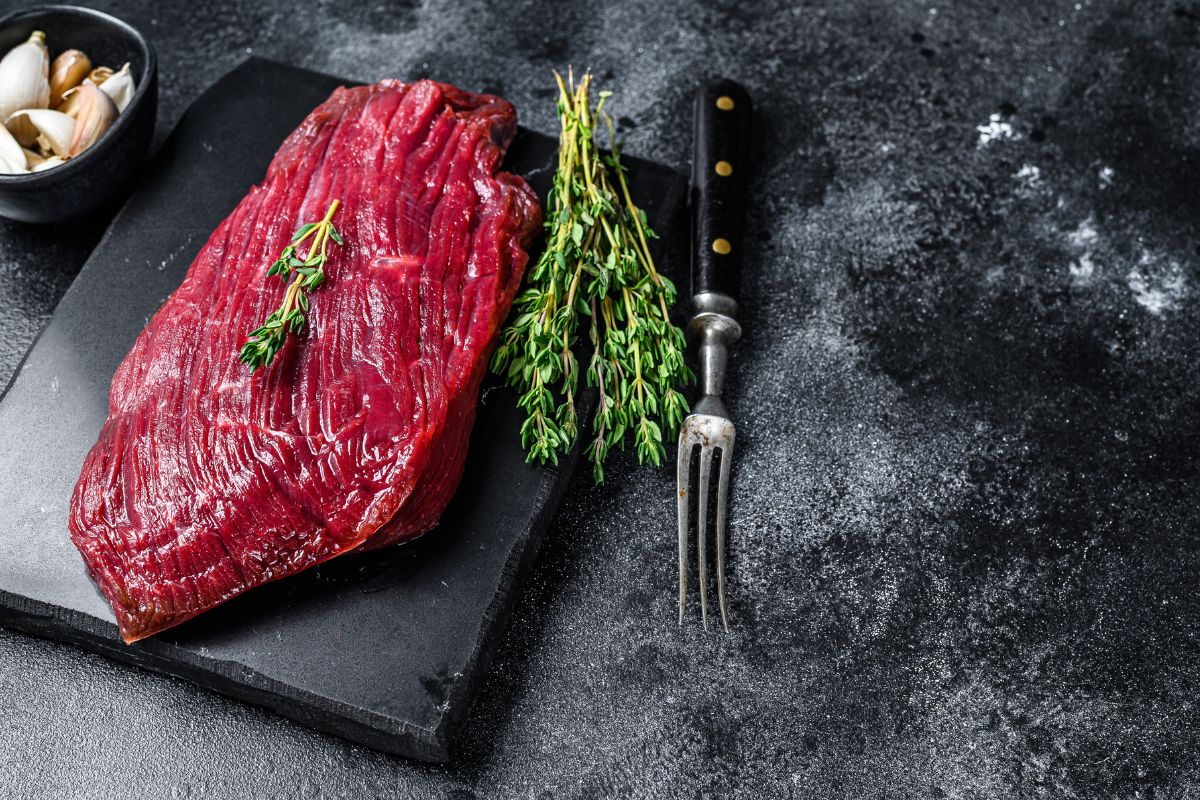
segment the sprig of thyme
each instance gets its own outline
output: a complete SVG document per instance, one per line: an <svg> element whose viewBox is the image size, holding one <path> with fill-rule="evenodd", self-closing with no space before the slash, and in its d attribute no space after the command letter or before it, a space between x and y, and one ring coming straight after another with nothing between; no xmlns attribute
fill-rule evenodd
<svg viewBox="0 0 1200 800"><path fill-rule="evenodd" d="M639 462L660 464L665 455L663 436L676 430L689 407L678 387L695 378L684 362L684 333L670 322L669 310L677 294L672 282L656 270L648 242L657 236L631 198L611 118L603 109L610 92L602 91L594 109L590 100L591 74L585 74L577 85L571 73L566 82L555 72L559 93L557 109L561 129L558 163L548 203L546 249L526 277L526 289L516 300L517 315L504 331L491 367L522 393L517 404L527 413L520 433L530 461L554 462L572 446L580 428L575 401L581 368L573 351L585 317L591 351L586 370L587 385L597 388L598 396L587 452L596 482L604 482L603 464L612 446L623 446L631 432ZM594 128L601 120L607 128L611 154L601 153Z"/></svg>
<svg viewBox="0 0 1200 800"><path fill-rule="evenodd" d="M307 292L316 289L325 279L324 265L327 261L327 244L331 240L340 246L344 243L341 234L331 222L340 205L340 201L335 199L321 222L304 224L296 230L290 242L267 271L268 277L278 275L285 284L290 280L280 307L269 315L263 325L251 333L239 353L239 360L253 371L271 363L282 348L289 333L300 333L305 325L305 314L310 307ZM311 237L312 241L303 257L298 254L301 245Z"/></svg>

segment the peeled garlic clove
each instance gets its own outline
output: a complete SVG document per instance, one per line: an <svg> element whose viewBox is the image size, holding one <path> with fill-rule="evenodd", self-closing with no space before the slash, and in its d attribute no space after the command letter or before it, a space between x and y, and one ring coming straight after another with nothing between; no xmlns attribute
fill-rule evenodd
<svg viewBox="0 0 1200 800"><path fill-rule="evenodd" d="M70 116L75 122L74 132L70 143L69 156L74 157L91 147L111 126L119 113L113 99L93 83L87 82L77 87L70 97L72 102ZM56 150L56 155L63 155Z"/></svg>
<svg viewBox="0 0 1200 800"><path fill-rule="evenodd" d="M67 163L66 160L57 156L53 156L40 162L32 167L30 171L34 173L38 173Z"/></svg>
<svg viewBox="0 0 1200 800"><path fill-rule="evenodd" d="M101 85L114 74L114 69L104 66L93 69L87 78L97 85Z"/></svg>
<svg viewBox="0 0 1200 800"><path fill-rule="evenodd" d="M76 126L76 121L69 116L58 111L46 109L23 109L7 118L4 123L11 129L13 121L19 119L27 120L37 131L37 142L55 155L62 157L69 157Z"/></svg>
<svg viewBox="0 0 1200 800"><path fill-rule="evenodd" d="M35 30L26 42L10 50L0 61L0 120L6 120L15 112L21 109L43 109L48 107L50 92L48 77L49 69L49 58L43 33ZM23 120L19 120L16 124L8 127L22 145L30 145L37 133Z"/></svg>
<svg viewBox="0 0 1200 800"><path fill-rule="evenodd" d="M135 86L130 70L130 64L126 63L121 70L113 74L109 78L99 85L101 90L112 98L119 112L123 112L133 97Z"/></svg>
<svg viewBox="0 0 1200 800"><path fill-rule="evenodd" d="M63 52L51 62L49 77L50 94L49 101L50 108L57 108L62 102L64 93L78 85L87 77L92 70L92 65L88 56L79 50L72 49Z"/></svg>
<svg viewBox="0 0 1200 800"><path fill-rule="evenodd" d="M5 126L0 125L0 173L7 174L20 174L28 171L28 162L24 151Z"/></svg>

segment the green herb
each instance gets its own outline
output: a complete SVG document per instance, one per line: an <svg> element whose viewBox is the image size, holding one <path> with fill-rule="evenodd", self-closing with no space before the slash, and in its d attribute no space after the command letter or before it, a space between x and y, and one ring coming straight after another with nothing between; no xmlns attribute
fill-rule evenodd
<svg viewBox="0 0 1200 800"><path fill-rule="evenodd" d="M294 234L289 244L267 271L268 276L278 275L285 284L289 281L281 306L269 315L263 325L251 333L239 353L239 360L253 371L271 363L282 348L289 333L300 333L305 325L305 315L309 308L307 292L316 289L325 279L326 248L329 240L341 246L344 240L331 221L340 205L340 200L334 200L321 222L303 224ZM308 239L312 240L304 257L297 254L300 248Z"/></svg>
<svg viewBox="0 0 1200 800"><path fill-rule="evenodd" d="M584 324L592 347L586 370L586 384L599 390L587 452L597 483L604 482L603 464L612 446L623 446L631 432L639 462L660 464L665 455L663 436L676 430L689 406L677 387L695 378L684 362L685 341L682 331L670 322L669 310L677 294L670 280L657 272L647 242L655 237L642 210L632 202L610 116L603 109L610 92L602 92L594 109L590 99L591 74L585 74L577 85L570 74L566 82L555 72L559 93L557 111L561 127L559 155L545 226L547 234L546 249L526 277L526 289L516 300L517 314L503 333L491 366L521 393L518 403L527 415L520 433L530 461L554 462L572 446L580 428L575 403L581 369L573 350ZM601 120L607 129L611 153L601 154L594 128Z"/></svg>

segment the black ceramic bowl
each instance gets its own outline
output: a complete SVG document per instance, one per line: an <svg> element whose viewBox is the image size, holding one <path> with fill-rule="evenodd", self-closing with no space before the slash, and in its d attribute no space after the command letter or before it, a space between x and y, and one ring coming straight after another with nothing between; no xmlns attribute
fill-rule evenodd
<svg viewBox="0 0 1200 800"><path fill-rule="evenodd" d="M64 165L38 173L19 175L0 175L0 216L27 222L54 222L85 216L122 199L136 177L153 136L157 109L157 62L153 47L141 33L122 21L101 12L78 6L40 6L0 18L0 56L27 39L33 30L44 31L52 59L62 51L73 48L85 52L94 64L119 68L128 62L135 79L135 96L113 126L94 146Z"/></svg>

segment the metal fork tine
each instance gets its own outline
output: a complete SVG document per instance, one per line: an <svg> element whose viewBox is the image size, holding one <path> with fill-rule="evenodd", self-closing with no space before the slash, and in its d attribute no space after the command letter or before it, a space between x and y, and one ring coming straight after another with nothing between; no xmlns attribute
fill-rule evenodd
<svg viewBox="0 0 1200 800"><path fill-rule="evenodd" d="M702 622L707 632L708 605L709 525L712 521L716 542L716 579L722 626L728 633L728 613L725 597L725 566L728 499L735 427L727 418L706 414L693 414L685 419L680 435L677 462L677 507L679 544L679 619L682 626L687 602L689 561L688 550L692 503L695 502L697 565ZM717 493L715 516L708 511L714 487ZM718 450L721 454L718 474L713 475L714 461ZM697 459L697 476L692 478L692 457Z"/></svg>
<svg viewBox="0 0 1200 800"><path fill-rule="evenodd" d="M706 570L707 560L707 509L710 495L709 488L713 455L713 449L709 446L701 444L698 495L697 503L698 511L698 538L697 542L698 558L698 573L703 627L707 632L707 574Z"/></svg>
<svg viewBox="0 0 1200 800"><path fill-rule="evenodd" d="M717 581L719 604L722 622L725 632L729 632L724 586L725 582L725 566L727 503L729 488L729 479L732 460L734 439L731 431L729 443L722 448L717 501L716 537L717 543Z"/></svg>
<svg viewBox="0 0 1200 800"><path fill-rule="evenodd" d="M683 624L686 602L688 579L688 542L687 538L688 528L688 504L689 494L688 490L691 456L693 449L693 442L685 438L680 442L680 450L677 461L678 527L679 569L679 625Z"/></svg>

